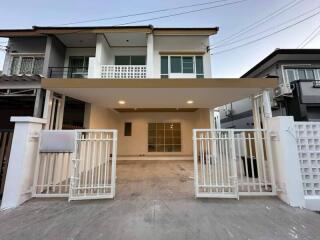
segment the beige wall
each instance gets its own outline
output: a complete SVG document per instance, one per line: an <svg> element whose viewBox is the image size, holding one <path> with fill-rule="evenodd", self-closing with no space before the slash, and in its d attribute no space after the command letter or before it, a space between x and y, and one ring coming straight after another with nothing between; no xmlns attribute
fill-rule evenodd
<svg viewBox="0 0 320 240"><path fill-rule="evenodd" d="M194 113L122 113L120 122L119 137L118 151L119 155L173 155L177 154L182 155L192 155L192 128L194 127L195 115ZM148 153L148 122L181 122L181 131L182 151L178 153ZM124 131L123 127L125 121L132 122L132 137L124 137Z"/></svg>
<svg viewBox="0 0 320 240"><path fill-rule="evenodd" d="M118 156L132 156L157 155L164 156L169 155L192 156L193 152L192 135L192 129L197 128L209 128L209 109L200 109L196 112L186 113L155 112L149 113L140 112L120 113L115 112L112 110L103 108L89 103L86 107L85 116L85 124L86 128L97 129L101 128L118 129ZM182 151L173 153L158 153L156 152L148 153L148 122L181 122L181 131ZM132 136L124 136L124 122L132 122Z"/></svg>
<svg viewBox="0 0 320 240"><path fill-rule="evenodd" d="M204 128L205 129L210 128L210 114L209 109L198 109L196 113L196 119L195 128L199 128L198 129Z"/></svg>
<svg viewBox="0 0 320 240"><path fill-rule="evenodd" d="M94 129L117 129L119 124L118 117L119 119L119 114L115 112L112 110L93 104L86 104L85 108L85 112L84 123L85 128Z"/></svg>

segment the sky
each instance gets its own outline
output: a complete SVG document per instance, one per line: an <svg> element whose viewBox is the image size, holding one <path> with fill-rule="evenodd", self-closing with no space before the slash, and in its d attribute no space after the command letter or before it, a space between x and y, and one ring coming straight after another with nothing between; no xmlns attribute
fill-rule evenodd
<svg viewBox="0 0 320 240"><path fill-rule="evenodd" d="M133 0L89 0L56 0L52 1L36 0L12 0L8 1L2 1L0 13L0 29L21 28L30 28L35 25L40 26L52 26L77 21L92 19L112 17L162 9L173 8L188 5L206 3L211 0ZM299 3L287 11L269 20L258 27L240 35L234 44L225 46L226 42L222 42L222 48L211 49L212 67L213 77L239 77L277 48L295 48L313 32L320 24L320 14L291 28L257 42L225 52L219 53L219 51L232 48L262 37L287 26L302 18L280 25L282 23L308 11L320 6L320 0L295 0ZM146 25L151 24L156 27L219 27L219 33L210 38L210 44L216 45L227 37L241 30L259 20L269 15L286 4L290 4L294 0L229 0L229 2L240 1L236 4L215 8L210 8L211 6L224 4L224 2L157 13L125 18L78 24L72 26L99 26L103 25L110 26L137 20L141 20L203 8L207 8L205 10L178 16L136 23L130 25ZM320 48L320 33L305 47L306 48ZM0 50L0 70L2 69L5 52ZM6 39L0 37L0 45L5 45ZM320 10L320 8L304 16L305 17ZM241 41L242 37L247 39ZM265 30L269 31L260 33Z"/></svg>

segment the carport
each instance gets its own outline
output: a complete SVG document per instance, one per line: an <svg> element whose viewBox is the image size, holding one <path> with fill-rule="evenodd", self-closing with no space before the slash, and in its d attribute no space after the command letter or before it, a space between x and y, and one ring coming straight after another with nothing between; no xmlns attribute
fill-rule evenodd
<svg viewBox="0 0 320 240"><path fill-rule="evenodd" d="M179 169L175 168L178 172L172 171L172 180L191 184L191 180L195 182L195 195L199 198L206 197L239 198L239 195L275 195L273 168L269 145L270 136L266 129L239 130L232 130L214 129L213 117L209 115L209 110L220 105L248 96L253 96L256 118L265 114L265 107L262 99L268 99L263 90L274 87L277 79L266 79L125 79L43 79L41 86L50 91L119 112L128 111L140 111L142 116L146 116L148 111L154 115L157 111L164 132L178 131L171 127L178 125L174 121L166 122L166 115L168 111L191 111L187 100L192 100L193 108L200 109L207 109L207 116L200 116L200 122L207 121L208 125L197 130L190 129L190 135L185 139L190 143L187 149L192 154L187 158L193 161L194 174L187 174L178 179ZM113 119L102 128L91 128L66 131L62 130L45 130L39 131L39 142L35 151L35 158L28 159L30 166L34 166L33 172L29 172L32 176L32 197L67 197L71 200L77 200L111 198L115 198L117 186L116 182L122 180L117 176L116 165L120 163L118 153L124 143L121 142L120 127L110 127L112 123L117 126L117 119ZM166 165L179 164L177 159L184 160L181 153L164 154L161 160L174 160ZM157 155L151 154L143 156L135 155L130 160L150 160ZM140 161L132 161L126 165L136 163L142 173L144 171ZM166 170L155 171L148 170L156 175L163 173L164 180ZM155 162L148 165L150 169L165 165L159 165ZM35 123L38 130L43 121L38 119ZM265 126L264 122L257 120L256 126ZM120 100L124 98L125 106L119 106ZM29 121L29 119L17 119L17 122ZM193 129L202 127L190 125ZM139 145L128 145L133 148ZM171 192L179 191L178 187ZM56 116L54 121L60 121ZM154 125L152 122L147 129ZM150 142L145 146L149 148ZM97 111L100 117L101 111Z"/></svg>

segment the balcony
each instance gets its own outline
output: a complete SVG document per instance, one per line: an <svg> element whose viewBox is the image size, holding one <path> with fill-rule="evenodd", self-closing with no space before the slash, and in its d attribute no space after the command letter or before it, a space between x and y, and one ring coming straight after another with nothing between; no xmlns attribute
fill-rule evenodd
<svg viewBox="0 0 320 240"><path fill-rule="evenodd" d="M75 67L49 67L48 76L50 78L87 78L88 76L88 68L86 67L79 67L81 68Z"/></svg>
<svg viewBox="0 0 320 240"><path fill-rule="evenodd" d="M147 65L102 65L101 68L101 78L106 78L125 79L139 79L146 78Z"/></svg>

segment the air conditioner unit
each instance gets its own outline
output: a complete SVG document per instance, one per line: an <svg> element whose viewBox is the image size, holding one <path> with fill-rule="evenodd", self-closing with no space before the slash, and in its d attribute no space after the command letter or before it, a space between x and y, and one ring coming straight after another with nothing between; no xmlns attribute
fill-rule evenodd
<svg viewBox="0 0 320 240"><path fill-rule="evenodd" d="M274 92L275 97L286 96L290 95L292 94L292 90L290 86L291 85L281 85L275 89Z"/></svg>

